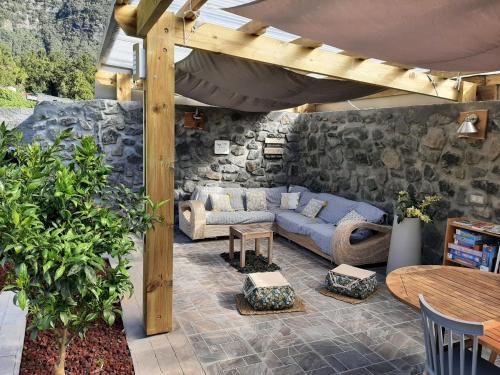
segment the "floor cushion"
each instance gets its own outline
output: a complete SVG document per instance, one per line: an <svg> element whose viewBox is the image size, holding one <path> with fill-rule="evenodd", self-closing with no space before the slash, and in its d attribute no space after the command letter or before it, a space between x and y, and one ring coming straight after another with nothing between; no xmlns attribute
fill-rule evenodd
<svg viewBox="0 0 500 375"><path fill-rule="evenodd" d="M242 211L226 212L222 212L206 211L206 225L228 225L245 224L267 222L274 222L275 216L272 212L268 211Z"/></svg>
<svg viewBox="0 0 500 375"><path fill-rule="evenodd" d="M286 279L282 276L280 272L276 271L277 272L266 272L252 273L247 275L244 282L243 291L246 299L255 310L279 310L292 307L295 301L295 292Z"/></svg>

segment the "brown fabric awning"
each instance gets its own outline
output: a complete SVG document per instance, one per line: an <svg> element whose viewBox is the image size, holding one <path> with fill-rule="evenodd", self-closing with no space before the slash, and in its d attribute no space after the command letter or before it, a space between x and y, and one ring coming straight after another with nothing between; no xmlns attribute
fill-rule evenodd
<svg viewBox="0 0 500 375"><path fill-rule="evenodd" d="M225 10L235 14L260 21L288 32L325 43L344 50L368 57L416 67L450 71L489 71L500 70L500 0L278 0L261 0Z"/></svg>
<svg viewBox="0 0 500 375"><path fill-rule="evenodd" d="M294 107L307 103L322 103L343 101L369 95L384 90L379 87L355 82L313 78L278 67L244 60L225 55L194 50L189 56L176 64L176 93L207 104L250 112L266 112Z"/></svg>

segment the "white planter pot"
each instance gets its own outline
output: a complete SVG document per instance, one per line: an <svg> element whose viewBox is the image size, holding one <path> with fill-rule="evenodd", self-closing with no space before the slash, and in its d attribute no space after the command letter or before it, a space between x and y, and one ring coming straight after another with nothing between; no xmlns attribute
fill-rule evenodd
<svg viewBox="0 0 500 375"><path fill-rule="evenodd" d="M416 218L406 218L401 222L397 224L397 217L394 217L393 227L391 236L391 240L387 266L387 274L396 269L407 266L417 265L421 264L421 228L420 219Z"/></svg>

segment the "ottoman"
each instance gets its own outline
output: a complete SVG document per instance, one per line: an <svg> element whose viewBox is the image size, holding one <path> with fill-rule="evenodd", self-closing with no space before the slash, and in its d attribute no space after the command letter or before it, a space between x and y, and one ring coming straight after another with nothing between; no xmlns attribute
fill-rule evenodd
<svg viewBox="0 0 500 375"><path fill-rule="evenodd" d="M335 293L359 299L365 299L376 290L377 285L376 274L375 272L362 269L345 264L343 264L329 271L326 277L325 284L326 289Z"/></svg>
<svg viewBox="0 0 500 375"><path fill-rule="evenodd" d="M243 287L243 294L250 305L256 310L280 310L292 307L295 301L295 292L286 279L282 276L280 272L276 271L277 272L269 272L251 273L246 276Z"/></svg>

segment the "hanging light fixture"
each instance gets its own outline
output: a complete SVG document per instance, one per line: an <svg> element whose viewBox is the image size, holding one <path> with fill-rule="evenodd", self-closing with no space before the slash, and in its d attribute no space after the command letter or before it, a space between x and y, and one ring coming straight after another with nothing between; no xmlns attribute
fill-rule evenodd
<svg viewBox="0 0 500 375"><path fill-rule="evenodd" d="M476 125L479 120L479 118L477 114L473 113L468 115L467 115L461 124L457 131L458 135L458 137L466 137L472 134L474 134L478 133L478 129L477 129Z"/></svg>

